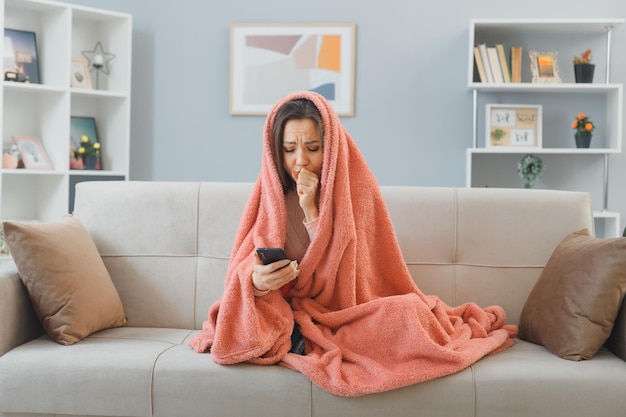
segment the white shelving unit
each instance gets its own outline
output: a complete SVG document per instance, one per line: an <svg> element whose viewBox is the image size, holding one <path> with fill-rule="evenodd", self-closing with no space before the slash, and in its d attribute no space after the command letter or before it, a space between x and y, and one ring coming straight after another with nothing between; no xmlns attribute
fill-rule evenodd
<svg viewBox="0 0 626 417"><path fill-rule="evenodd" d="M622 153L623 85L610 82L611 35L613 31L624 23L623 19L479 19L470 21L468 72L468 87L473 93L473 143L466 153L466 187L479 187L520 188L523 183L517 174L517 162L526 154L534 154L542 158L545 167L543 176L537 183L537 188L543 188L585 191L590 193L594 210L596 235L603 237L620 236L620 214L608 209L608 191L610 154ZM486 104L542 105L542 147L538 149L507 147L486 148ZM492 46L497 43L505 43L509 49L514 46L522 47L522 83L480 83L474 69L474 46L482 43ZM561 84L532 84L529 50L543 52L556 51ZM594 82L590 84L575 84L572 59L587 49L592 49L595 68ZM571 124L578 113L587 114L596 126L590 148L580 149L575 147L573 130Z"/></svg>
<svg viewBox="0 0 626 417"><path fill-rule="evenodd" d="M0 218L43 221L55 221L73 208L74 183L91 180L127 180L129 171L132 20L131 15L46 0L0 0L0 14L5 28L35 32L41 84L3 81L0 90L0 125L3 147L13 144L12 136L34 136L40 139L53 165L51 170L13 169L1 168L0 173ZM101 146L101 170L71 170L69 166L70 116L94 117ZM105 51L114 53L115 57L109 64L109 75L100 74L98 90L95 85L95 73L91 72L93 90L71 88L70 67L72 58L83 58L80 52L93 50L97 42L101 43ZM0 55L4 56L3 44L0 44Z"/></svg>

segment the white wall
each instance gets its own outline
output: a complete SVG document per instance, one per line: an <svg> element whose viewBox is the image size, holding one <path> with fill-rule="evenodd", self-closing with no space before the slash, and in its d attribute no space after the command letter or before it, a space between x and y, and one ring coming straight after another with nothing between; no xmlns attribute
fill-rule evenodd
<svg viewBox="0 0 626 417"><path fill-rule="evenodd" d="M594 18L626 17L626 3L622 0L530 0L519 2L488 0L443 0L436 2L397 0L366 2L359 0L320 0L313 2L238 0L220 2L199 0L71 0L72 3L132 13L134 20L131 179L158 180L254 181L260 167L261 131L265 118L253 116L230 116L228 112L229 24L233 22L353 22L357 28L355 116L343 118L344 124L357 142L381 184L444 186L463 186L465 182L465 149L471 145L471 94L467 89L467 55L469 19L474 18ZM626 224L626 153L610 157L609 208L620 212ZM626 83L626 24L614 33L613 82ZM562 70L570 70L568 57L561 62Z"/></svg>

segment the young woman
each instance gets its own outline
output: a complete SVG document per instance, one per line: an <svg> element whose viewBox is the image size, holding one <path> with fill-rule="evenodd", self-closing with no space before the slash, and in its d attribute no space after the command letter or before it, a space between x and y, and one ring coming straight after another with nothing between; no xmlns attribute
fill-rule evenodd
<svg viewBox="0 0 626 417"><path fill-rule="evenodd" d="M303 373L324 389L337 395L356 396L393 389L460 371L486 355L510 347L517 328L506 324L504 310L496 306L483 309L471 303L452 308L434 296L426 296L417 288L406 266L386 207L376 180L352 139L327 101L315 92L297 92L289 95L278 102L267 118L264 130L262 168L242 217L226 277L224 295L210 309L202 330L189 344L198 352L210 351L214 361L221 364L248 362L263 364L279 364ZM282 247L290 259L263 266L255 252L258 247ZM305 351L299 352L292 348L298 340L300 330Z"/></svg>
<svg viewBox="0 0 626 417"><path fill-rule="evenodd" d="M319 181L321 174L323 158L323 123L320 115L313 102L304 98L287 102L278 109L272 131L272 150L275 166L285 195L287 214L285 252L293 262L279 261L265 266L255 253L255 264L252 276L252 283L256 290L255 295L263 295L271 290L283 289L283 293L287 297L291 282L297 277L297 262L302 259L311 240L315 234L319 212L318 203Z"/></svg>

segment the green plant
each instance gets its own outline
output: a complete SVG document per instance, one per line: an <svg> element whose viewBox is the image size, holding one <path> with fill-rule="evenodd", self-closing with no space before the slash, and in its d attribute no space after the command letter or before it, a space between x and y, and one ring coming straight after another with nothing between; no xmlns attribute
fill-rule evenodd
<svg viewBox="0 0 626 417"><path fill-rule="evenodd" d="M75 153L76 158L80 157L82 158L92 156L96 157L99 155L101 146L99 142L95 141L91 141L85 134L81 138L79 146Z"/></svg>
<svg viewBox="0 0 626 417"><path fill-rule="evenodd" d="M503 129L499 128L498 128L491 132L491 137L492 137L497 141L504 137L506 133Z"/></svg>
<svg viewBox="0 0 626 417"><path fill-rule="evenodd" d="M575 56L573 62L575 64L591 64L592 62L591 49L587 49L584 53L579 56Z"/></svg>
<svg viewBox="0 0 626 417"><path fill-rule="evenodd" d="M543 166L543 161L538 157L531 154L527 154L521 159L518 164L518 173L520 177L524 180L524 188L532 188L536 179L542 175L544 167Z"/></svg>
<svg viewBox="0 0 626 417"><path fill-rule="evenodd" d="M572 124L572 128L575 129L575 135L584 135L592 133L595 126L583 112L577 115L575 120Z"/></svg>

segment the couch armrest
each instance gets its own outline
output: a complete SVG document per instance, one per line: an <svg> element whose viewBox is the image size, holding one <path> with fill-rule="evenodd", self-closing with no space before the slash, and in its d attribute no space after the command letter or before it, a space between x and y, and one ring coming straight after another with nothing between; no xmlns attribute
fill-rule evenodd
<svg viewBox="0 0 626 417"><path fill-rule="evenodd" d="M610 336L605 345L610 350L616 355L626 361L626 298L622 304L622 305L619 313L615 322L613 330Z"/></svg>
<svg viewBox="0 0 626 417"><path fill-rule="evenodd" d="M0 263L0 357L15 347L20 345L41 335L43 332L42 328L34 312L30 301L24 286L18 275L16 265L10 260L2 260Z"/></svg>

